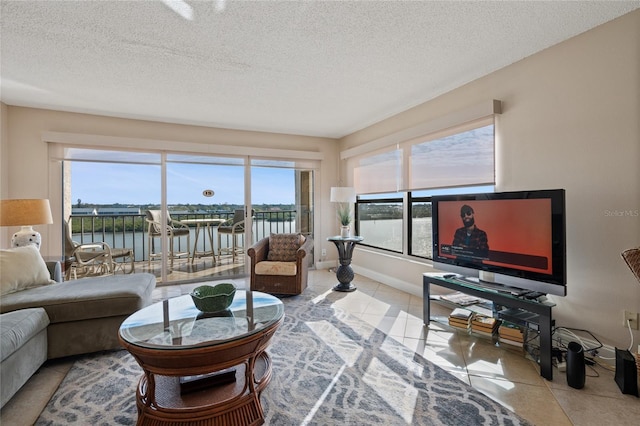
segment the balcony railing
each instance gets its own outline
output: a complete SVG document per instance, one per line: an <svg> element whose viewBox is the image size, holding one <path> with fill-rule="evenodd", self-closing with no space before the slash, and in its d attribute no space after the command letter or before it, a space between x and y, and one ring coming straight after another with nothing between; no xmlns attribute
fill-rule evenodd
<svg viewBox="0 0 640 426"><path fill-rule="evenodd" d="M148 227L144 214L122 214L118 215L72 215L69 220L69 224L72 231L72 239L80 243L105 242L113 248L128 248L133 249L136 262L148 260L149 253ZM253 219L254 242L273 233L289 233L296 232L296 211L291 209L286 211L264 212L255 212ZM171 212L171 218L178 221L187 219L216 218L229 219L233 217L233 212L209 213L193 213L183 214ZM211 251L209 239L199 235L197 251ZM186 239L179 238L175 242L179 246L174 248L178 251L186 250ZM231 237L225 234L221 241L223 248L231 246ZM191 230L191 243L193 246L195 239L195 225ZM214 239L215 249L217 252L217 237L214 230ZM187 247L191 251L195 247Z"/></svg>

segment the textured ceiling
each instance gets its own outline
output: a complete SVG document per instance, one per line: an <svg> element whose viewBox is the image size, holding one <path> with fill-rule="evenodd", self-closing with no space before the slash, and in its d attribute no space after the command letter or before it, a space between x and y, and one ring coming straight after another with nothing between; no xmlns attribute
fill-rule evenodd
<svg viewBox="0 0 640 426"><path fill-rule="evenodd" d="M1 1L0 98L5 104L227 128L330 137L344 136L412 107L640 7L640 1L590 1L546 2L518 1L411 1L358 1L306 2L221 0L215 1Z"/></svg>

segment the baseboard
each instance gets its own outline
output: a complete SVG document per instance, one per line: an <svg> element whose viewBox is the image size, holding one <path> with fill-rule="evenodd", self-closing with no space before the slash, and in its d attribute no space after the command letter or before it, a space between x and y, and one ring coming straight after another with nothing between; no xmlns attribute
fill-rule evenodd
<svg viewBox="0 0 640 426"><path fill-rule="evenodd" d="M367 268L351 265L354 272L358 274L374 280L394 288L419 297L423 297L422 289L422 285L418 286L415 285L388 275L382 274L378 271L374 271Z"/></svg>
<svg viewBox="0 0 640 426"><path fill-rule="evenodd" d="M315 267L317 270L334 268L337 267L337 261L333 260L334 261L319 261L315 262Z"/></svg>

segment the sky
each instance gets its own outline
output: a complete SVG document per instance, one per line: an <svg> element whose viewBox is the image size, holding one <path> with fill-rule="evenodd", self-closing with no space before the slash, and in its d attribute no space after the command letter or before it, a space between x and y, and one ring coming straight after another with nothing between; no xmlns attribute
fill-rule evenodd
<svg viewBox="0 0 640 426"><path fill-rule="evenodd" d="M71 161L71 184L72 202L75 206L79 198L83 203L94 204L160 204L160 165L121 164ZM168 204L244 204L243 186L244 178L244 170L243 166L167 163L167 188ZM295 204L295 178L293 169L252 167L252 204ZM214 190L214 197L205 197L203 194L203 190Z"/></svg>

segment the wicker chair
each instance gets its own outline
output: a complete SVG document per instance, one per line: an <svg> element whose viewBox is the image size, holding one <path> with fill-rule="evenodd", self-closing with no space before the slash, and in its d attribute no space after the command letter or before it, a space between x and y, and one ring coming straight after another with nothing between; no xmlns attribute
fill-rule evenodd
<svg viewBox="0 0 640 426"><path fill-rule="evenodd" d="M628 249L622 252L621 255L625 261L639 283L640 283L640 247Z"/></svg>
<svg viewBox="0 0 640 426"><path fill-rule="evenodd" d="M119 268L123 273L135 273L134 256L133 249L127 248L113 248L104 242L96 242L81 244L73 240L71 236L71 230L67 221L63 221L64 237L64 255L65 279L68 280L72 278L76 279L82 277L105 275L109 275L115 273ZM129 266L127 272L125 266L128 262Z"/></svg>
<svg viewBox="0 0 640 426"><path fill-rule="evenodd" d="M272 234L271 236L262 239L248 249L251 265L250 290L281 295L297 295L302 293L307 286L308 268L310 260L310 254L313 249L313 239L299 234ZM283 241L288 241L284 244L289 248L282 251ZM270 239L272 247L278 246L278 248L270 252Z"/></svg>

